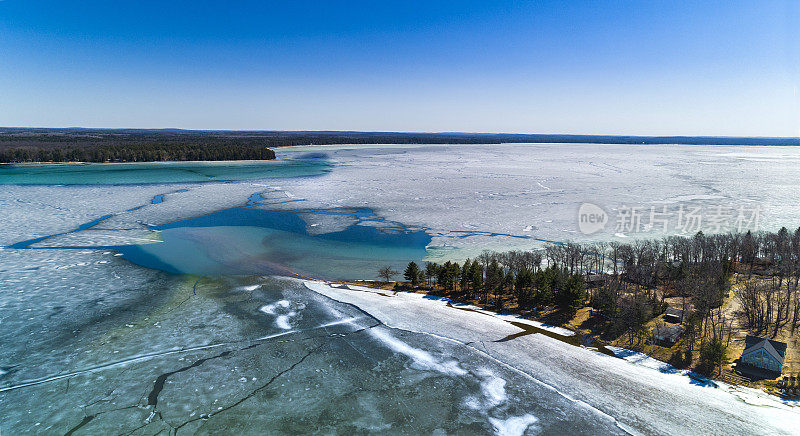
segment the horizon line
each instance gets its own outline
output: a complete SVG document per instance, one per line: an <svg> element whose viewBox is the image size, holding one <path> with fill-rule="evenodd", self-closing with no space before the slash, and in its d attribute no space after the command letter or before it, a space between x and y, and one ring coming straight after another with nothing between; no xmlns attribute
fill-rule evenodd
<svg viewBox="0 0 800 436"><path fill-rule="evenodd" d="M396 134L411 135L415 134L426 135L498 135L542 136L604 137L653 138L715 138L738 139L795 139L800 140L800 136L771 136L701 135L675 134L663 135L637 134L624 134L620 133L608 134L586 133L546 133L492 132L442 131L415 131L365 130L286 130L264 129L192 129L172 127L156 127L152 128L138 127L84 127L78 126L56 127L30 126L0 126L0 129L70 130L123 131L162 131L195 132L268 133L332 133L385 134Z"/></svg>

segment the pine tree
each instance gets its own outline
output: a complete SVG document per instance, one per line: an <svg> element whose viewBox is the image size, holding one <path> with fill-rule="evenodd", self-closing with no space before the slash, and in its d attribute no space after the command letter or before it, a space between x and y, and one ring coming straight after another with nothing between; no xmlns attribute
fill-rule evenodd
<svg viewBox="0 0 800 436"><path fill-rule="evenodd" d="M438 275L438 271L439 267L436 263L428 262L427 261L425 272L426 272L426 276L431 280L437 279Z"/></svg>
<svg viewBox="0 0 800 436"><path fill-rule="evenodd" d="M408 265L404 272L404 278L409 281L410 281L412 286L417 286L419 281L420 271L417 264L411 260Z"/></svg>

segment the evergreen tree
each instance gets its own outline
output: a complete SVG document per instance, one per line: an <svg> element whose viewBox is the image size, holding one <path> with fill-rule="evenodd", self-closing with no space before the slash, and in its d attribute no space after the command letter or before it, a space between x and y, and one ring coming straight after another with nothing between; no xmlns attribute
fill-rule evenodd
<svg viewBox="0 0 800 436"><path fill-rule="evenodd" d="M710 376L714 370L720 369L727 361L726 353L727 351L726 347L718 338L714 338L702 345L700 356L699 367L700 371Z"/></svg>
<svg viewBox="0 0 800 436"><path fill-rule="evenodd" d="M470 274L471 262L468 258L463 265L461 269L460 276L460 283L461 291L464 292L468 289L470 280Z"/></svg>
<svg viewBox="0 0 800 436"><path fill-rule="evenodd" d="M472 288L473 292L478 292L483 286L483 269L480 263L476 259L470 267L469 276L470 284Z"/></svg>
<svg viewBox="0 0 800 436"><path fill-rule="evenodd" d="M426 276L430 279L428 280L433 280L438 278L438 272L439 266L435 263L427 262L426 265L426 270L425 268Z"/></svg>
<svg viewBox="0 0 800 436"><path fill-rule="evenodd" d="M515 280L515 289L518 305L522 308L529 308L534 304L533 297L532 287L533 285L534 275L532 271L526 267L523 267L517 274Z"/></svg>
<svg viewBox="0 0 800 436"><path fill-rule="evenodd" d="M458 263L448 261L439 268L437 276L438 284L446 290L454 290L460 274L461 269Z"/></svg>
<svg viewBox="0 0 800 436"><path fill-rule="evenodd" d="M557 305L565 314L569 318L575 315L579 309L583 307L586 299L585 286L582 276L578 274L569 275L566 280L562 282L561 287L557 293Z"/></svg>
<svg viewBox="0 0 800 436"><path fill-rule="evenodd" d="M498 262L497 259L492 259L487 268L486 273L485 287L487 303L488 301L489 294L497 290L501 287L503 280L504 276L503 271Z"/></svg>
<svg viewBox="0 0 800 436"><path fill-rule="evenodd" d="M419 280L420 271L417 264L411 260L408 265L404 272L404 278L408 281L410 281L412 286L416 286L418 284Z"/></svg>

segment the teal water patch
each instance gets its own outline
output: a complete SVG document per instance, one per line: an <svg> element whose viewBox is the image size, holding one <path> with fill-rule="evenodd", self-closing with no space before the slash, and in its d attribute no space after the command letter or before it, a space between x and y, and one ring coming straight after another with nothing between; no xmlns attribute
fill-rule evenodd
<svg viewBox="0 0 800 436"><path fill-rule="evenodd" d="M268 161L185 162L127 163L53 164L0 165L0 184L31 185L111 185L208 182L215 181L233 181L268 178L287 178L320 175L330 171L332 165L326 158L299 158Z"/></svg>
<svg viewBox="0 0 800 436"><path fill-rule="evenodd" d="M139 265L175 273L204 275L223 274L272 274L292 276L304 276L331 280L376 278L378 269L387 265L401 272L409 261L421 261L432 238L423 230L410 229L390 222L385 227L354 224L341 231L319 234L310 234L298 211L274 211L243 208L226 209L209 215L176 222L153 228L161 231L162 243L116 247L125 258ZM316 211L323 214L331 211Z"/></svg>
<svg viewBox="0 0 800 436"><path fill-rule="evenodd" d="M366 208L351 209L354 215L361 217L371 225L353 224L340 231L317 234L308 233L306 222L299 216L318 213L346 215L346 208L322 210L275 211L238 207L150 228L160 231L161 242L132 245L104 245L36 247L31 246L49 238L69 233L96 230L98 225L113 215L107 215L84 224L71 231L19 242L5 247L11 249L115 249L126 259L138 265L175 274L216 275L277 275L334 280L359 279L375 279L379 268L389 266L401 273L409 261L420 262L427 254L427 247L433 239L425 230L382 219Z"/></svg>

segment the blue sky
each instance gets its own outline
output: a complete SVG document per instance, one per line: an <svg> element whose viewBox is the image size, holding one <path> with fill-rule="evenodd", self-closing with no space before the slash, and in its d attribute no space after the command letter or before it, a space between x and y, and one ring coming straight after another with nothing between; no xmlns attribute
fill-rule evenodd
<svg viewBox="0 0 800 436"><path fill-rule="evenodd" d="M58 126L214 129L416 131L688 135L800 136L800 103L797 94L800 67L800 3L793 1L682 2L678 1L475 2L353 1L349 2L81 1L0 0L0 126Z"/></svg>

